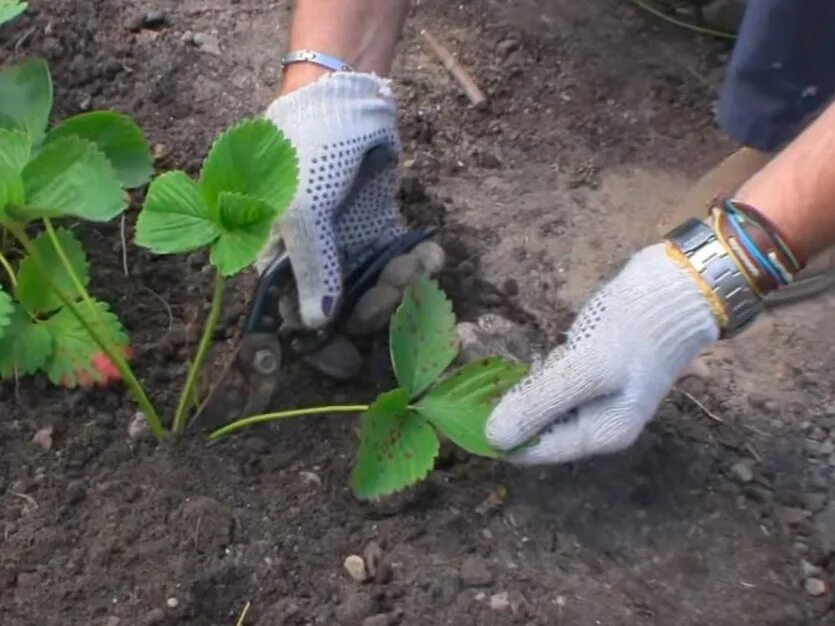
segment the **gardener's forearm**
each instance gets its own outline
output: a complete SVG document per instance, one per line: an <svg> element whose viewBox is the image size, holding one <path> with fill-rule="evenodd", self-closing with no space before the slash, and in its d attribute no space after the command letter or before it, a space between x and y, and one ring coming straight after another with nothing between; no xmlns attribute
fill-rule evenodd
<svg viewBox="0 0 835 626"><path fill-rule="evenodd" d="M745 184L735 196L739 201L756 207L771 219L809 259L835 243L835 103L831 103L824 113L784 150Z"/></svg>
<svg viewBox="0 0 835 626"><path fill-rule="evenodd" d="M334 56L346 62L358 71L375 73L380 76L387 76L390 72L397 44L409 6L409 0L297 0L290 29L289 50L309 49ZM296 63L285 68L280 93L284 95L313 81L329 71L312 63Z"/></svg>

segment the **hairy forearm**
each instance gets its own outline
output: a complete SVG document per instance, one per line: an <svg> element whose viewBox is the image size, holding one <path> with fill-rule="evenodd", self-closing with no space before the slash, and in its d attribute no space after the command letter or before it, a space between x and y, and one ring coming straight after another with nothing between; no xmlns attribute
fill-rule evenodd
<svg viewBox="0 0 835 626"><path fill-rule="evenodd" d="M773 221L791 242L810 258L835 244L835 103L831 103L827 109L799 136L746 183L735 196L739 201L755 206Z"/></svg>
<svg viewBox="0 0 835 626"><path fill-rule="evenodd" d="M396 47L409 6L409 0L297 0L290 29L289 50L309 49L326 53L341 59L358 71L375 73L380 76L386 76L390 73ZM324 68L308 63L299 63L285 67L280 94L286 94L315 80L327 72Z"/></svg>

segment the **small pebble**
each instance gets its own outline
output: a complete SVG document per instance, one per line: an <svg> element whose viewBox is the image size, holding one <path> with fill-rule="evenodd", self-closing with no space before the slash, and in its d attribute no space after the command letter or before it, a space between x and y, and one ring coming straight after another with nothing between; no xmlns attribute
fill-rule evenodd
<svg viewBox="0 0 835 626"><path fill-rule="evenodd" d="M754 476L752 469L749 463L745 461L740 461L732 466L731 471L736 478L743 484L751 482Z"/></svg>
<svg viewBox="0 0 835 626"><path fill-rule="evenodd" d="M494 594L490 597L489 604L490 608L496 611L504 611L510 607L510 602L508 592L502 592Z"/></svg>
<svg viewBox="0 0 835 626"><path fill-rule="evenodd" d="M446 255L444 250L440 245L433 241L425 241L415 247L412 254L416 256L424 272L431 276L436 275L442 271L446 263Z"/></svg>
<svg viewBox="0 0 835 626"><path fill-rule="evenodd" d="M46 451L51 450L53 443L53 426L48 426L38 430L33 437L31 441Z"/></svg>
<svg viewBox="0 0 835 626"><path fill-rule="evenodd" d="M821 574L822 572L821 568L813 564L805 559L801 560L801 569L804 577L809 578L817 576Z"/></svg>
<svg viewBox="0 0 835 626"><path fill-rule="evenodd" d="M155 608L148 612L144 617L143 624L147 626L155 626L160 624L165 621L165 614L163 610L158 608Z"/></svg>
<svg viewBox="0 0 835 626"><path fill-rule="evenodd" d="M174 597L170 597L166 600L166 604L170 609L175 609L179 606L179 602L178 598Z"/></svg>
<svg viewBox="0 0 835 626"><path fill-rule="evenodd" d="M810 438L806 438L804 444L806 450L810 455L814 455L816 456L820 453L821 445L820 441Z"/></svg>
<svg viewBox="0 0 835 626"><path fill-rule="evenodd" d="M129 439L136 441L150 436L150 429L144 414L140 411L136 411L128 426L128 435Z"/></svg>
<svg viewBox="0 0 835 626"><path fill-rule="evenodd" d="M835 442L829 439L827 439L821 443L819 450L819 455L824 456L828 456L835 453Z"/></svg>
<svg viewBox="0 0 835 626"><path fill-rule="evenodd" d="M364 559L358 555L349 555L344 562L344 568L351 578L357 582L363 582L369 578Z"/></svg>
<svg viewBox="0 0 835 626"><path fill-rule="evenodd" d="M826 593L826 585L824 581L820 579L812 577L808 577L804 583L804 590L810 595L814 597L819 597Z"/></svg>
<svg viewBox="0 0 835 626"><path fill-rule="evenodd" d="M121 619L115 616L109 616L105 622L105 626L120 626L121 622Z"/></svg>

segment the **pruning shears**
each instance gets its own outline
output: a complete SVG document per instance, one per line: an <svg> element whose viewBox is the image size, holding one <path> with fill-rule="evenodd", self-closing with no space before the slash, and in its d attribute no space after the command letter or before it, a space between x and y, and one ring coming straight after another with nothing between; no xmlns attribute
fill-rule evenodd
<svg viewBox="0 0 835 626"><path fill-rule="evenodd" d="M360 297L375 284L382 270L395 257L407 253L434 233L434 227L421 227L407 232L371 254L345 278L342 297L331 323L315 331L289 326L282 317L279 306L280 298L296 290L289 255L285 252L279 253L260 276L243 326L241 342L236 355L214 389L202 404L189 424L189 430L202 430L218 426L238 418L265 412L280 382L279 370L290 359L299 359L335 379L341 378L339 364L329 367L323 353L330 352L331 362L340 358L338 343L346 339L339 337L339 330L354 308ZM240 377L238 385L231 379Z"/></svg>

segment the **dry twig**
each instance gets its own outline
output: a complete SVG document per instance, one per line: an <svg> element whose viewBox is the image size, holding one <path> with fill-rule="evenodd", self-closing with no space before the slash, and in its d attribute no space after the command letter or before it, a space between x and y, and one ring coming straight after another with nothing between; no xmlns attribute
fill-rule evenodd
<svg viewBox="0 0 835 626"><path fill-rule="evenodd" d="M486 97L473 78L470 74L439 41L426 30L422 30L421 34L426 40L433 51L448 71L457 81L474 106L479 106L486 102Z"/></svg>

